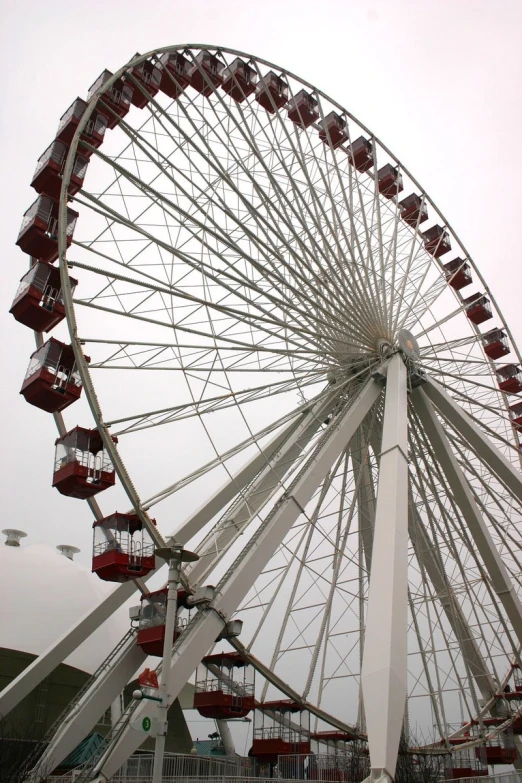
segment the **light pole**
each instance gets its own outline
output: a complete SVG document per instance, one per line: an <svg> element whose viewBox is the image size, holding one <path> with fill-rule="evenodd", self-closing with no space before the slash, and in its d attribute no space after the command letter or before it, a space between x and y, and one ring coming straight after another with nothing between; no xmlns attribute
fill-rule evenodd
<svg viewBox="0 0 522 783"><path fill-rule="evenodd" d="M152 783L161 783L162 779L164 753L166 736L168 728L167 718L168 706L168 683L171 665L172 648L176 621L177 607L177 594L179 586L181 563L186 562L193 562L199 559L198 555L187 550L180 546L157 548L155 554L166 561L169 567L165 625L165 632L161 675L159 689L159 698L158 709L159 713L158 728L155 743L154 766Z"/></svg>

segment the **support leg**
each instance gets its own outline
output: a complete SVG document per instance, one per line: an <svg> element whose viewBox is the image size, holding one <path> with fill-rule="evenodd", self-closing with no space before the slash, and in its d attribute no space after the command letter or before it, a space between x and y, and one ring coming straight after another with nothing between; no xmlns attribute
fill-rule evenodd
<svg viewBox="0 0 522 783"><path fill-rule="evenodd" d="M224 749L227 756L234 756L236 752L232 736L230 729L226 720L218 719L216 722L217 726Z"/></svg>
<svg viewBox="0 0 522 783"><path fill-rule="evenodd" d="M502 453L492 444L490 440L441 386L428 376L427 381L422 388L425 396L438 408L441 413L475 450L482 460L487 464L490 469L520 502L522 502L522 475Z"/></svg>
<svg viewBox="0 0 522 783"><path fill-rule="evenodd" d="M408 531L407 398L407 383L406 368L400 355L396 353L390 363L388 369L374 536L363 662L361 679L371 764L371 780L394 778L407 694L407 597Z"/></svg>
<svg viewBox="0 0 522 783"><path fill-rule="evenodd" d="M489 574L493 588L498 595L520 644L522 644L522 605L515 590L510 576L497 550L464 475L451 448L442 426L431 403L422 387L418 387L411 396L414 407L429 439L438 462L446 478L479 553Z"/></svg>

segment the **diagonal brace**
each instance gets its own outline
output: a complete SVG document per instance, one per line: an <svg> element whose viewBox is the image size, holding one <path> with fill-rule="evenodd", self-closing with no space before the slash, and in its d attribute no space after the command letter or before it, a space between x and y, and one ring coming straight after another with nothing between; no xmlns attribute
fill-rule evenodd
<svg viewBox="0 0 522 783"><path fill-rule="evenodd" d="M518 640L522 645L522 605L516 593L508 571L493 541L468 484L465 476L453 453L443 428L427 395L421 386L413 391L411 398L416 412L430 441L436 457L445 476L455 499L490 577L493 588L497 594L511 623Z"/></svg>
<svg viewBox="0 0 522 783"><path fill-rule="evenodd" d="M427 375L426 382L423 386L423 391L440 412L472 447L489 468L522 504L522 475L504 455L492 444L490 440L442 387L434 380Z"/></svg>

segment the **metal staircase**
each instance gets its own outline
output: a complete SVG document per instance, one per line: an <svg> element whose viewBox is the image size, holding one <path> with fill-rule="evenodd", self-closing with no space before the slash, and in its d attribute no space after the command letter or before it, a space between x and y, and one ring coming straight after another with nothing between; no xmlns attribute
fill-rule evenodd
<svg viewBox="0 0 522 783"><path fill-rule="evenodd" d="M76 714L86 699L91 697L101 687L106 673L128 649L136 643L137 629L131 628L111 651L59 716L49 728L28 757L23 769L28 773L28 780L38 781L38 771L45 769L45 758L50 745L54 737L61 733L68 724L75 719Z"/></svg>

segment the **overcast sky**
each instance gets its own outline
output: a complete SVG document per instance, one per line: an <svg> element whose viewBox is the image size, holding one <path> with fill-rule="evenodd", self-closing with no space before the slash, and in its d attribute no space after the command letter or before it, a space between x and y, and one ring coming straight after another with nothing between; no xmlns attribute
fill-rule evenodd
<svg viewBox="0 0 522 783"><path fill-rule="evenodd" d="M265 0L261 3L232 0L154 1L121 0L57 1L3 0L0 55L4 80L0 124L3 190L1 211L3 279L0 310L4 375L2 385L2 527L21 527L33 540L41 538L52 544L69 543L83 548L79 559L86 563L90 558L91 517L82 503L63 499L50 485L56 431L51 416L27 405L18 393L34 343L32 334L7 313L28 258L14 245L23 213L35 198L29 184L38 157L53 139L59 118L77 94L82 96L104 67L117 70L135 53L180 43L205 43L240 49L279 64L325 91L363 122L402 160L447 217L487 280L519 345L522 341L520 314L522 299L521 245L522 167L521 136L522 0L329 0Z"/></svg>

